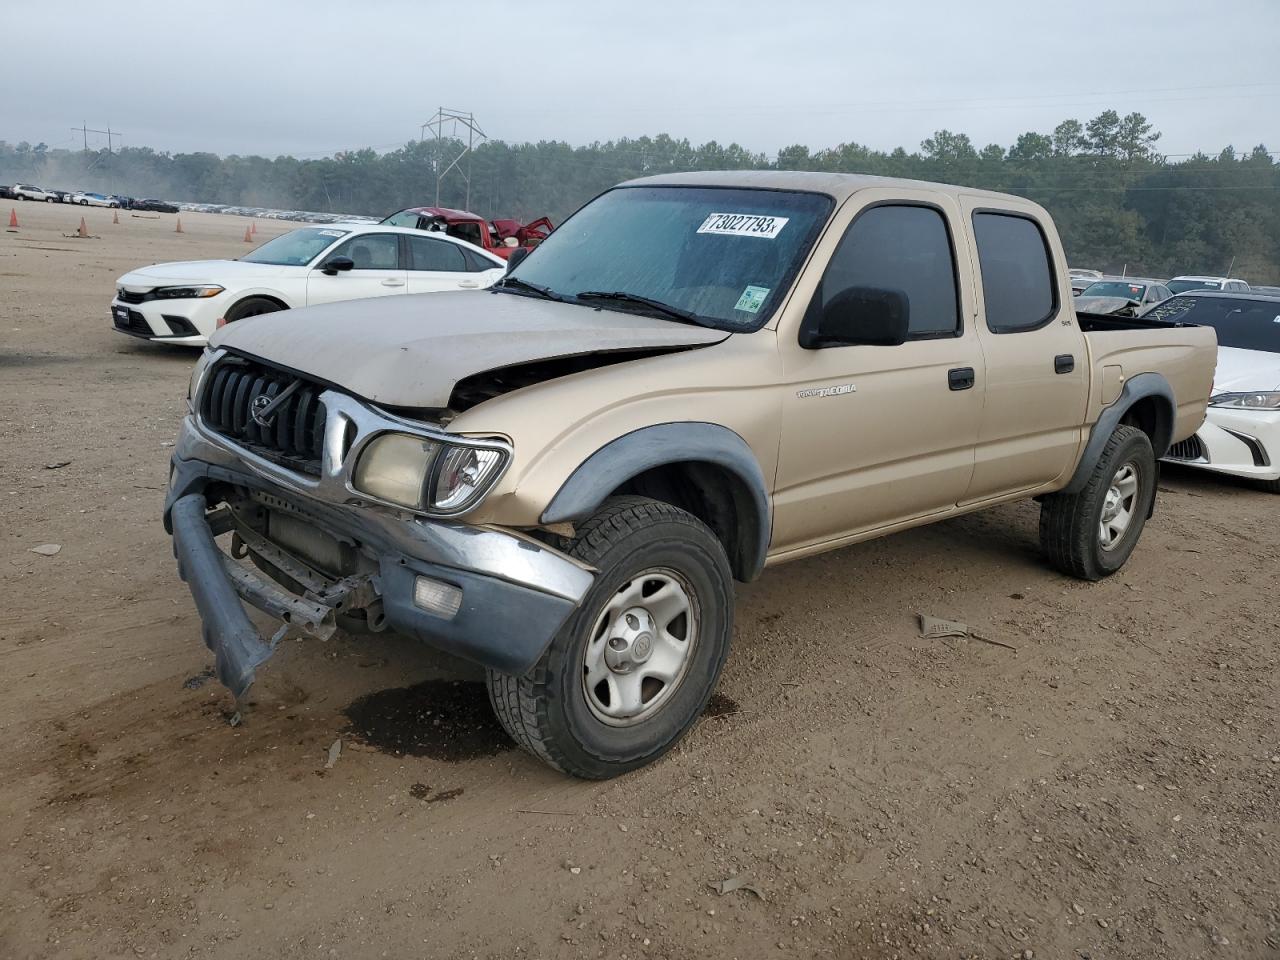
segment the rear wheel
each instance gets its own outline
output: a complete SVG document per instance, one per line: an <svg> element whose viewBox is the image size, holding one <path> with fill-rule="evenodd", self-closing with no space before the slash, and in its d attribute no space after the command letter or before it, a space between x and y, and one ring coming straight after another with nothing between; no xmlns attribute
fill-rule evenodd
<svg viewBox="0 0 1280 960"><path fill-rule="evenodd" d="M1156 485L1156 465L1153 451L1147 435L1135 427L1121 424L1110 437L1084 488L1076 494L1057 493L1044 498L1041 505L1040 536L1042 548L1052 564L1063 572L1081 579L1095 581L1114 573L1125 563L1135 547L1153 505Z"/></svg>
<svg viewBox="0 0 1280 960"><path fill-rule="evenodd" d="M250 297L236 303L225 313L225 318L228 323L235 322L250 317L279 311L285 308L275 301L261 297Z"/></svg>
<svg viewBox="0 0 1280 960"><path fill-rule="evenodd" d="M707 704L729 652L734 599L731 572L722 544L705 525L688 513L666 503L632 496L612 498L565 545L566 552L599 570L594 586L531 671L522 677L488 672L490 699L501 723L520 746L562 772L594 780L612 777L647 764L664 754L691 728Z"/></svg>
<svg viewBox="0 0 1280 960"><path fill-rule="evenodd" d="M1274 494L1280 494L1280 479L1273 480L1260 481L1261 488L1265 491Z"/></svg>

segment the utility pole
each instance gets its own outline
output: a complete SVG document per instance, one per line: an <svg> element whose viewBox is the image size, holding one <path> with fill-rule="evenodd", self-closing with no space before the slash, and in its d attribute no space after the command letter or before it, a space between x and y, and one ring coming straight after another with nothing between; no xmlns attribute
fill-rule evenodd
<svg viewBox="0 0 1280 960"><path fill-rule="evenodd" d="M91 128L87 128L83 123L81 128L69 128L74 132L81 132L83 136L84 152L88 153L87 133L91 132L107 136L108 140L108 152L113 153L113 138L120 138L122 141L122 133L112 131L110 127L105 130Z"/></svg>
<svg viewBox="0 0 1280 960"><path fill-rule="evenodd" d="M445 176L456 167L466 186L466 207L470 208L471 170L471 155L478 141L487 140L486 136L476 121L473 113L454 110L439 107L435 115L420 127L420 141L424 139L426 130L431 128L436 142L436 154L434 162L437 171L435 197L435 205L439 206L441 184ZM448 165L440 169L445 139L445 125L449 125L449 138L460 140L459 127L466 129L466 145ZM465 157L466 161L465 170L460 164Z"/></svg>

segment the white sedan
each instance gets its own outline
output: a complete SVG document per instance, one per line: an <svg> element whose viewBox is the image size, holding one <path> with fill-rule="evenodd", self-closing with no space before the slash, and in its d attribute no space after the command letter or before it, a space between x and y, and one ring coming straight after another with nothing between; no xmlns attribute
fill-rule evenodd
<svg viewBox="0 0 1280 960"><path fill-rule="evenodd" d="M380 225L338 224L297 229L269 241L237 260L164 263L141 268L119 278L111 309L115 330L148 340L202 346L218 326L253 316L315 304L380 296L488 288L505 274L506 262L473 245L446 235Z"/></svg>
<svg viewBox="0 0 1280 960"><path fill-rule="evenodd" d="M68 202L76 204L88 206L111 207L120 207L119 200L97 193L77 192L69 197Z"/></svg>
<svg viewBox="0 0 1280 960"><path fill-rule="evenodd" d="M1174 445L1166 455L1169 460L1202 469L1259 480L1265 489L1280 494L1280 297L1257 293L1223 293L1201 290L1175 296L1146 313L1144 317L1169 322L1186 322L1215 327L1219 341L1218 361L1205 422L1195 435Z"/></svg>

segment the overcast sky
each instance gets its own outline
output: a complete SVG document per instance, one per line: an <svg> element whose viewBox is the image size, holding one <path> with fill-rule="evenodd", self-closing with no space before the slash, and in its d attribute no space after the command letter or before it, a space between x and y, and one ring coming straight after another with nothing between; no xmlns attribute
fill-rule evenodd
<svg viewBox="0 0 1280 960"><path fill-rule="evenodd" d="M439 105L473 112L488 136L509 141L561 139L574 144L664 132L699 143L713 139L768 153L795 142L818 148L854 140L877 148L916 147L940 127L965 132L976 142L1008 145L1025 130L1047 131L1067 116L1085 120L1106 108L1145 113L1164 134L1158 148L1168 154L1265 144L1280 151L1280 0L1079 0L1069 3L1032 0L707 0L434 2L430 0L204 0L198 4L176 0L5 0L0 75L0 139L70 147L82 144L79 125L123 131L124 144L168 150L319 156L352 147L393 148L412 138ZM106 137L90 134L90 145L105 145Z"/></svg>

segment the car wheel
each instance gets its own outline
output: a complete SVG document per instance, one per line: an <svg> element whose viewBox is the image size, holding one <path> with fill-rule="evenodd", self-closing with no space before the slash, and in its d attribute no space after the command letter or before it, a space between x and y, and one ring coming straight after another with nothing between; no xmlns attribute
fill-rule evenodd
<svg viewBox="0 0 1280 960"><path fill-rule="evenodd" d="M1120 425L1108 440L1084 488L1073 494L1059 493L1048 496L1042 501L1039 532L1042 548L1051 563L1062 572L1084 580L1095 581L1115 573L1125 563L1135 547L1153 505L1156 489L1156 463L1150 441L1145 433L1133 426Z"/></svg>
<svg viewBox="0 0 1280 960"><path fill-rule="evenodd" d="M1265 491L1274 494L1280 494L1280 479L1268 480L1260 481L1260 486Z"/></svg>
<svg viewBox="0 0 1280 960"><path fill-rule="evenodd" d="M225 315L226 323L232 323L250 317L279 311L285 308L275 301L261 297L250 297L238 302L231 307Z"/></svg>
<svg viewBox="0 0 1280 960"><path fill-rule="evenodd" d="M732 630L734 594L729 564L722 544L701 521L675 506L649 499L631 496L611 498L564 543L565 552L599 570L594 585L533 668L522 677L488 671L489 696L500 722L519 745L554 768L581 778L604 779L638 768L662 756L693 726L709 700L728 655Z"/></svg>

